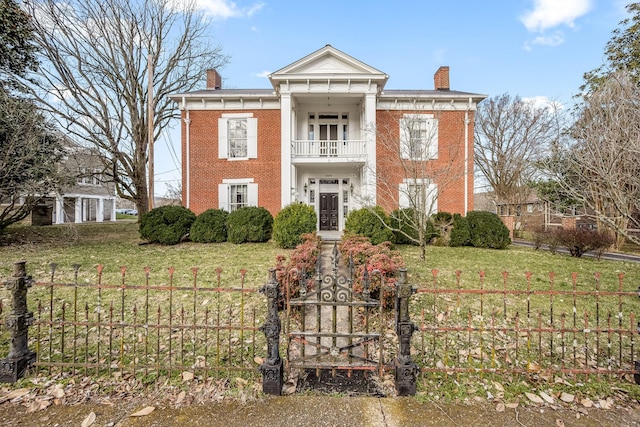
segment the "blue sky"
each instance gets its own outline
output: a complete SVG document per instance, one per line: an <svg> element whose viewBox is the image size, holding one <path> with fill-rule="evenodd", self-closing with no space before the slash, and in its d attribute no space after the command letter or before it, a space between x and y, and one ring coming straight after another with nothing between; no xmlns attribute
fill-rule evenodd
<svg viewBox="0 0 640 427"><path fill-rule="evenodd" d="M433 73L442 65L450 66L451 89L495 96L503 93L569 104L583 82L582 74L603 64L605 46L612 32L627 15L625 7L631 0L398 0L394 1L324 0L195 0L211 21L209 35L230 58L230 64L220 70L225 88L269 88L268 73L278 70L328 44L388 74L387 89L433 89ZM159 145L156 156L157 181L177 179L176 165L167 158L168 153ZM179 133L173 131L168 139L179 155Z"/></svg>

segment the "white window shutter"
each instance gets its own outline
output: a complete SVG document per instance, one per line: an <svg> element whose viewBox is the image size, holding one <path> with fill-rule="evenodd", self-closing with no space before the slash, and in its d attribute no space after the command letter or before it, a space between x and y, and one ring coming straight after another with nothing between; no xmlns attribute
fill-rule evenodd
<svg viewBox="0 0 640 427"><path fill-rule="evenodd" d="M438 119L432 118L427 120L427 126L429 138L428 155L428 159L434 160L438 158L438 145L439 141L438 134Z"/></svg>
<svg viewBox="0 0 640 427"><path fill-rule="evenodd" d="M226 118L218 118L218 156L220 159L224 159L228 158L228 125L227 127L228 119Z"/></svg>
<svg viewBox="0 0 640 427"><path fill-rule="evenodd" d="M400 132L399 136L400 140L400 159L410 159L410 133L408 128L409 124L408 119L402 118L399 121Z"/></svg>
<svg viewBox="0 0 640 427"><path fill-rule="evenodd" d="M224 210L228 212L230 211L229 202L229 184L218 184L218 208Z"/></svg>
<svg viewBox="0 0 640 427"><path fill-rule="evenodd" d="M259 206L258 203L258 184L256 183L249 183L247 184L248 192L248 201L247 199L248 206Z"/></svg>
<svg viewBox="0 0 640 427"><path fill-rule="evenodd" d="M247 118L247 158L257 158L257 145L258 145L257 141L258 137L257 132L257 122L258 122L257 118Z"/></svg>
<svg viewBox="0 0 640 427"><path fill-rule="evenodd" d="M411 207L410 199L408 193L409 189L409 185L406 183L400 183L399 186L399 208L407 208Z"/></svg>

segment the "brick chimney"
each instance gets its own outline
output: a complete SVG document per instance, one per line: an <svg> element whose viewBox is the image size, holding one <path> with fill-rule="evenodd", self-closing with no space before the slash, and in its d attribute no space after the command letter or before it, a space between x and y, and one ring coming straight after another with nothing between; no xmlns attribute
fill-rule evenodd
<svg viewBox="0 0 640 427"><path fill-rule="evenodd" d="M436 90L450 90L449 75L449 66L440 66L434 75L434 85Z"/></svg>
<svg viewBox="0 0 640 427"><path fill-rule="evenodd" d="M207 77L207 82L206 89L211 90L217 90L221 89L222 85L222 78L220 74L214 69L208 69L206 73Z"/></svg>

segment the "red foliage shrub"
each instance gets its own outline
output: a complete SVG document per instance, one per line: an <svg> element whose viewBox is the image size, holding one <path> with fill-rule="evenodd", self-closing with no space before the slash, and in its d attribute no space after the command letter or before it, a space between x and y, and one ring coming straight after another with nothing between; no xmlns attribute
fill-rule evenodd
<svg viewBox="0 0 640 427"><path fill-rule="evenodd" d="M373 272L379 272L384 280L385 284L381 302L385 308L392 308L394 303L394 293L395 279L398 269L404 266L404 262L399 252L391 250L391 242L383 242L377 245L373 245L368 238L361 236L345 235L340 245L340 251L346 264L350 257L353 258L355 273L353 288L355 292L362 293L364 286L363 276L366 268L369 275L369 286L370 296L375 299L380 299L380 275Z"/></svg>
<svg viewBox="0 0 640 427"><path fill-rule="evenodd" d="M314 284L313 280L316 264L320 250L320 238L313 232L302 236L303 242L296 247L291 254L288 263L284 255L278 255L276 258L276 277L280 286L281 296L286 297L288 289L290 299L299 296L300 286L300 280L306 280L307 285L307 289L311 289ZM304 268L305 278L300 277Z"/></svg>

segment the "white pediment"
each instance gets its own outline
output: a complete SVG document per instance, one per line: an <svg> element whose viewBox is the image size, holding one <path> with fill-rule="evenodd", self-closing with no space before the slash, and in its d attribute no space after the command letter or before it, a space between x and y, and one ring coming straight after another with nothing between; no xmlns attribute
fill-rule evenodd
<svg viewBox="0 0 640 427"><path fill-rule="evenodd" d="M312 78L315 76L337 76L363 78L386 79L386 75L380 71L336 49L329 45L279 70L271 75L272 79L285 79L289 77L303 78L306 75Z"/></svg>

